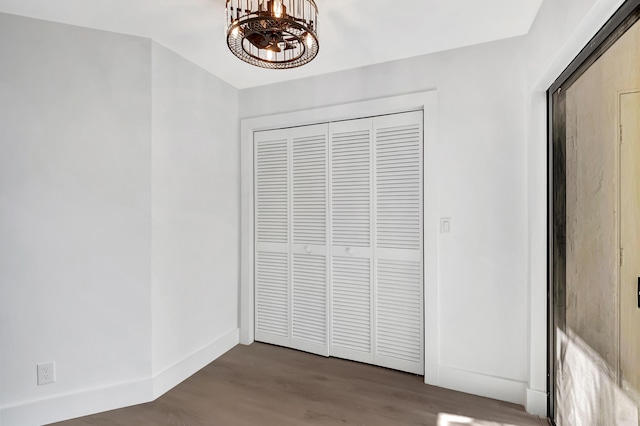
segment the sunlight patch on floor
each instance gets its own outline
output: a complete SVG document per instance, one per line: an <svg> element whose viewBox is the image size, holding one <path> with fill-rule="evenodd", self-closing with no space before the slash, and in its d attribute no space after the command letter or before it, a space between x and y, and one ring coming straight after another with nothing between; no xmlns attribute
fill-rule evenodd
<svg viewBox="0 0 640 426"><path fill-rule="evenodd" d="M488 421L484 421L471 418L463 416L447 414L443 413L439 413L437 426L516 426L514 425L501 423Z"/></svg>

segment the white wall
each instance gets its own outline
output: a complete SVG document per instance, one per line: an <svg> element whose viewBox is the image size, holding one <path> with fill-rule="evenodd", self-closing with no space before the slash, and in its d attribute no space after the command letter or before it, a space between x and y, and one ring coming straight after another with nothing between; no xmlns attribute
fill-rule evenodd
<svg viewBox="0 0 640 426"><path fill-rule="evenodd" d="M438 167L439 199L430 202L438 217L452 217L452 233L441 235L439 241L439 341L440 385L523 403L528 376L527 357L528 344L527 335L527 254L525 124L525 83L520 38L279 84L240 91L241 116L249 117L328 106L427 90L436 88L438 92Z"/></svg>
<svg viewBox="0 0 640 426"><path fill-rule="evenodd" d="M0 370L3 392L1 401L3 424L38 424L64 413L84 412L84 406L52 407L47 413L34 409L33 402L144 379L151 375L150 224L151 198L151 135L150 128L151 89L150 44L148 40L0 14L0 243L0 347L3 359ZM39 387L36 383L36 363L56 361L57 383ZM101 401L93 401L88 408L102 407Z"/></svg>
<svg viewBox="0 0 640 426"><path fill-rule="evenodd" d="M239 165L237 90L149 40L0 14L0 251L0 420L3 425L36 425L152 400L237 344ZM36 363L56 361L57 383L44 386L36 386Z"/></svg>
<svg viewBox="0 0 640 426"><path fill-rule="evenodd" d="M154 376L163 373L180 361L215 344L223 336L237 331L238 326L239 186L239 150L237 90L164 47L153 42L152 184L153 190L152 230L153 234L152 255L153 367ZM176 383L170 382L161 385L165 390Z"/></svg>

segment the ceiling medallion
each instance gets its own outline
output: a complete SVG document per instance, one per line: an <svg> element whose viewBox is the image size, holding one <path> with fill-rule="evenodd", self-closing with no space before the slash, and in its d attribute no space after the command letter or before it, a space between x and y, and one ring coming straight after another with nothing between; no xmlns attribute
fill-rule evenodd
<svg viewBox="0 0 640 426"><path fill-rule="evenodd" d="M286 69L298 67L307 63L315 58L319 49L317 30L318 23L317 19L318 13L317 6L313 0L226 0L227 26L227 43L229 48L238 58L252 65L270 69Z"/></svg>

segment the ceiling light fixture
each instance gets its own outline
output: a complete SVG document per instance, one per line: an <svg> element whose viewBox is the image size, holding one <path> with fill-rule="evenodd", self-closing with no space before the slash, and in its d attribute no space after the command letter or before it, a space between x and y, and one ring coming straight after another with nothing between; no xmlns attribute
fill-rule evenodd
<svg viewBox="0 0 640 426"><path fill-rule="evenodd" d="M318 11L314 0L226 0L227 28L227 43L230 50L240 59L255 66L272 69L285 69L298 67L307 63L315 58L319 49L317 30L318 22Z"/></svg>

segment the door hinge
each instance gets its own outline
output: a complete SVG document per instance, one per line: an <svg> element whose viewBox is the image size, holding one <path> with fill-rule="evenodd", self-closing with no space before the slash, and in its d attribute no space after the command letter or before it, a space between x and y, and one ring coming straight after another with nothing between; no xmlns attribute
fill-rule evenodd
<svg viewBox="0 0 640 426"><path fill-rule="evenodd" d="M621 145L623 142L623 126L622 123L619 127L619 141Z"/></svg>

